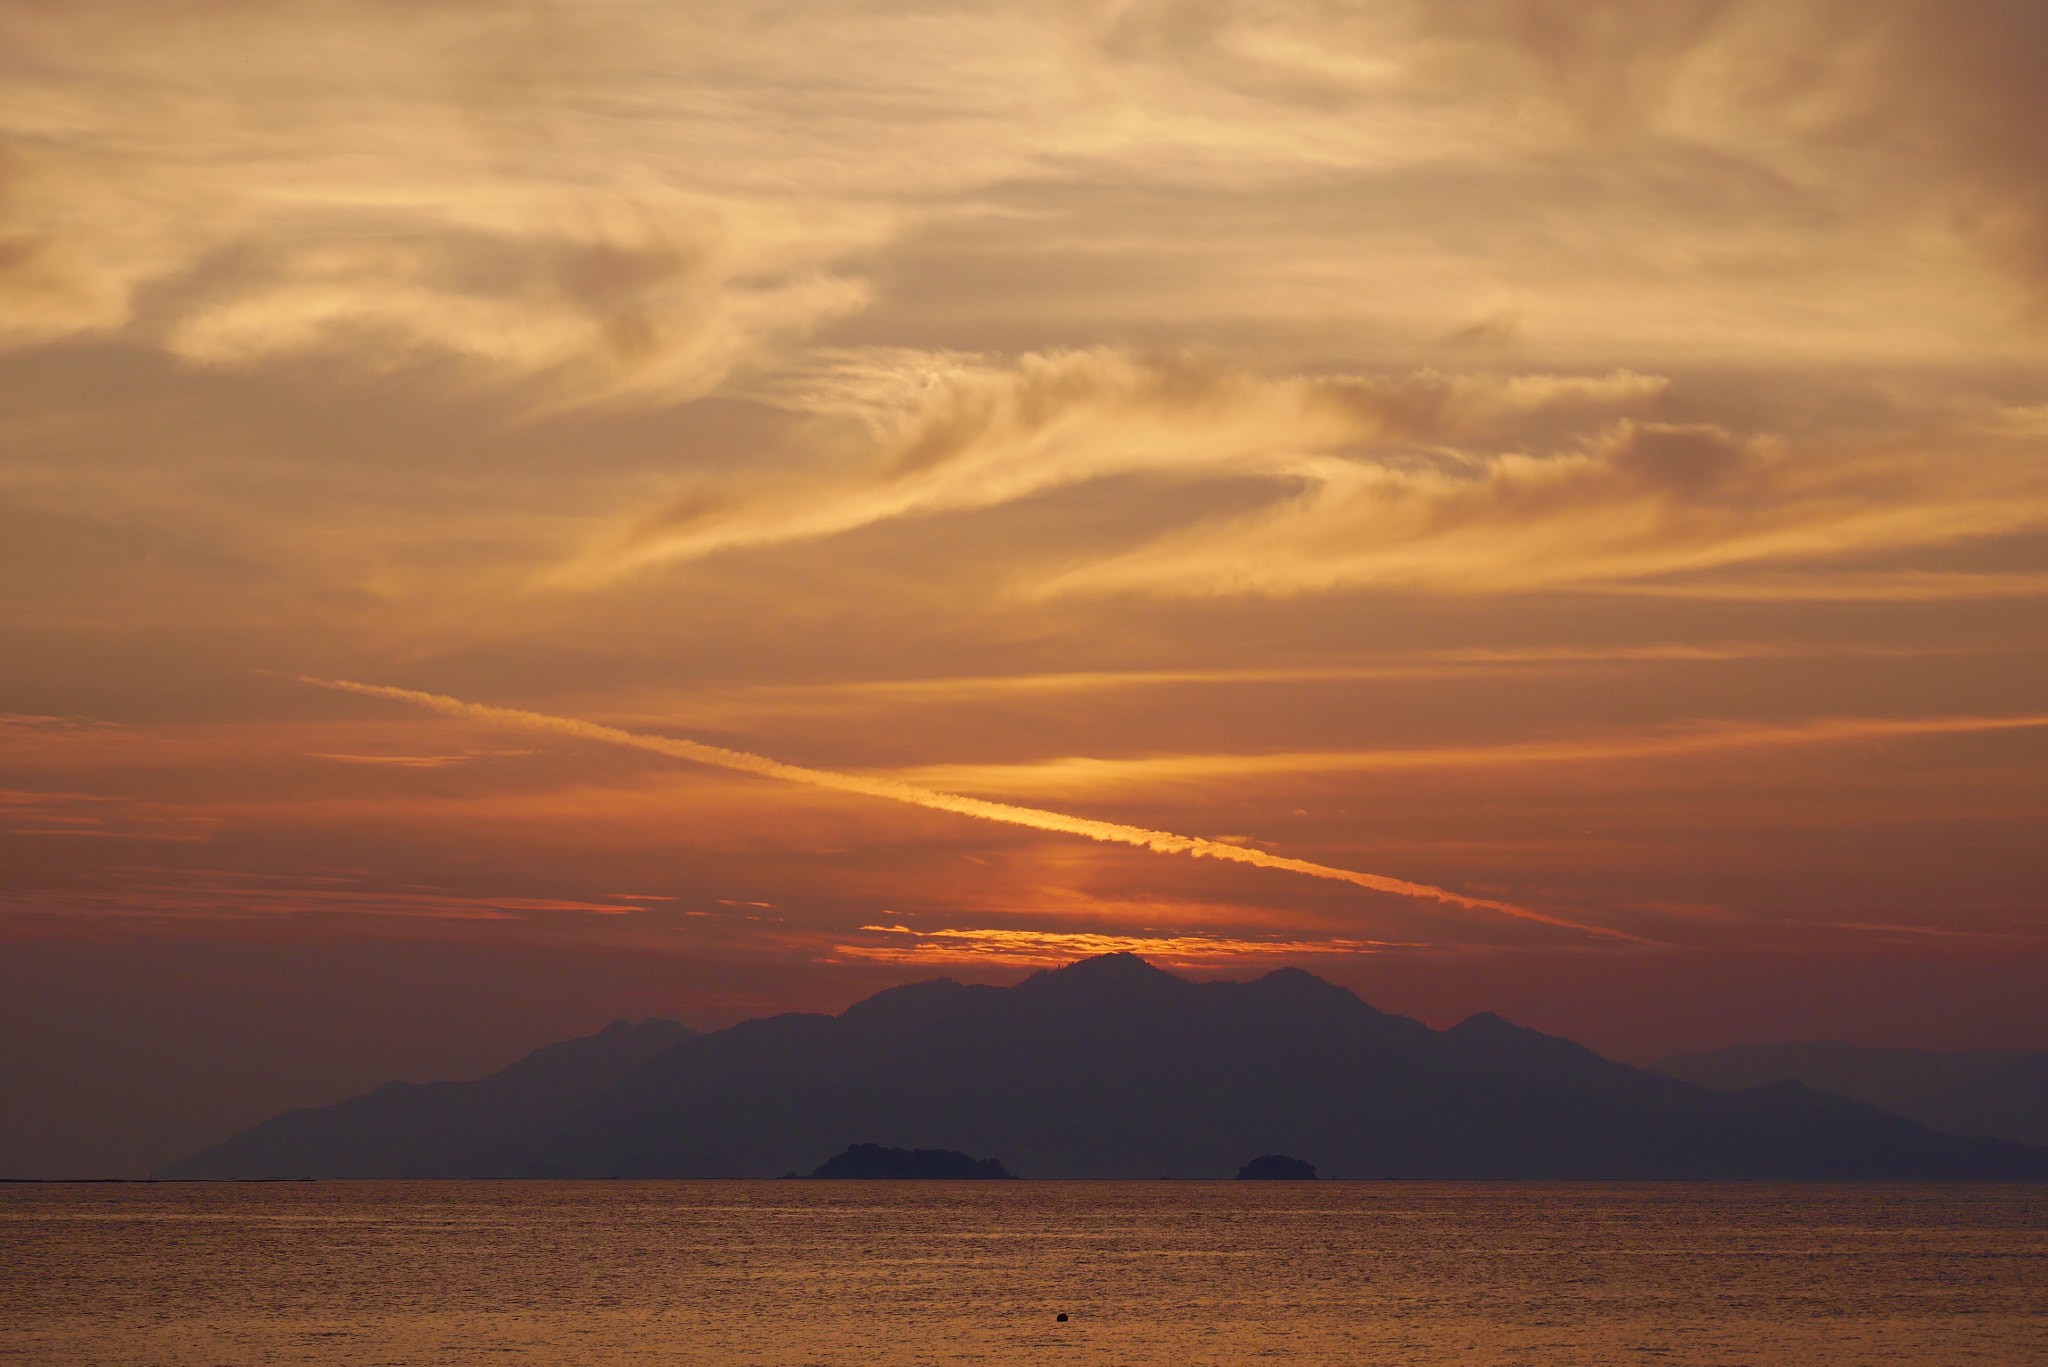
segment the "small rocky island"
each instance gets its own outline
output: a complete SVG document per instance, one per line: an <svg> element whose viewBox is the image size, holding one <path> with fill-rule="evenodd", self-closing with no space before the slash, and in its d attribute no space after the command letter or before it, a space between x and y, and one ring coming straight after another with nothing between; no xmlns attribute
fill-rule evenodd
<svg viewBox="0 0 2048 1367"><path fill-rule="evenodd" d="M1315 1165L1296 1158L1276 1154L1258 1157L1241 1167L1237 1174L1237 1180L1316 1180L1317 1176Z"/></svg>
<svg viewBox="0 0 2048 1367"><path fill-rule="evenodd" d="M852 1145L811 1172L811 1178L877 1180L975 1180L1014 1179L997 1158L977 1159L961 1152L935 1149L900 1149L864 1143Z"/></svg>

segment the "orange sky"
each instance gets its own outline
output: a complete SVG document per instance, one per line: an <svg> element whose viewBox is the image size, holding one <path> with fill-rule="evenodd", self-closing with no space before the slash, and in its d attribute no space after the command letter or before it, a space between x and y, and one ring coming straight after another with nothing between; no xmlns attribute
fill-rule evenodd
<svg viewBox="0 0 2048 1367"><path fill-rule="evenodd" d="M436 1025L454 1052L375 1056L426 1073L650 1009L711 1025L777 1007L836 1007L887 982L945 971L996 980L1104 947L1237 976L1293 962L1425 1015L1495 1007L1630 1057L1799 1031L1889 1043L2048 1045L2048 1009L1995 985L2048 963L2048 9L2028 0L1434 0L714 5L648 0L0 0L0 932L27 976L65 945L81 1014L149 990L148 955L216 954L206 980L261 1030L251 946L363 964L388 949L430 963L612 964L555 993L523 968ZM311 686L301 676L356 681L737 751L846 781L828 784ZM914 787L1059 817L1023 826L889 798ZM1244 860L1094 838L1091 822L1235 846Z"/></svg>

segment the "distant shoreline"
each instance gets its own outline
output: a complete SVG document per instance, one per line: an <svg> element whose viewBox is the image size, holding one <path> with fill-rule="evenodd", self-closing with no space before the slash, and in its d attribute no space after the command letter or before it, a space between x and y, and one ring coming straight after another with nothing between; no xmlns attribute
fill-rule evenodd
<svg viewBox="0 0 2048 1367"><path fill-rule="evenodd" d="M0 1177L0 1185L72 1185L173 1184L208 1183L221 1184L299 1184L321 1181L364 1180L415 1180L411 1179L321 1179L308 1177L300 1178L161 1178L153 1177L131 1178L110 1177L92 1178L40 1178ZM457 1179L462 1180L491 1180L487 1179Z"/></svg>

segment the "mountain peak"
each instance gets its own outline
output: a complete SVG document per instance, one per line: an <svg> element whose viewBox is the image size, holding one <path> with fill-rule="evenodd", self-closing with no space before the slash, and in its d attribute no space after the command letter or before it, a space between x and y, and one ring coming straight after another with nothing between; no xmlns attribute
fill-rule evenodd
<svg viewBox="0 0 2048 1367"><path fill-rule="evenodd" d="M1129 952L1115 952L1081 959L1056 969L1041 970L1010 989L1022 1000L1063 1000L1072 1002L1121 1003L1132 1005L1193 992L1195 985Z"/></svg>
<svg viewBox="0 0 2048 1367"><path fill-rule="evenodd" d="M1051 972L1072 974L1121 973L1175 977L1132 951L1114 951L1081 959Z"/></svg>
<svg viewBox="0 0 2048 1367"><path fill-rule="evenodd" d="M1043 970L1031 976L1025 983L1055 979L1069 982L1186 982L1177 976L1157 967L1133 952L1119 951L1087 957L1055 969Z"/></svg>
<svg viewBox="0 0 2048 1367"><path fill-rule="evenodd" d="M1352 990L1331 982L1299 967L1288 966L1273 970L1254 979L1247 985L1270 993L1279 993L1296 997L1323 998L1339 998L1364 1004Z"/></svg>

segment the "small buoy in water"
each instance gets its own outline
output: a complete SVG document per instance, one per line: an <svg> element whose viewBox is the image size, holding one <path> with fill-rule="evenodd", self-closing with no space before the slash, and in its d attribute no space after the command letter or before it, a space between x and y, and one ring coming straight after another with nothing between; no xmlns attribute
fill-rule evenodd
<svg viewBox="0 0 2048 1367"><path fill-rule="evenodd" d="M1056 1317L1056 1322L1064 1323L1068 1321L1068 1315L1065 1313L1059 1313Z"/></svg>

